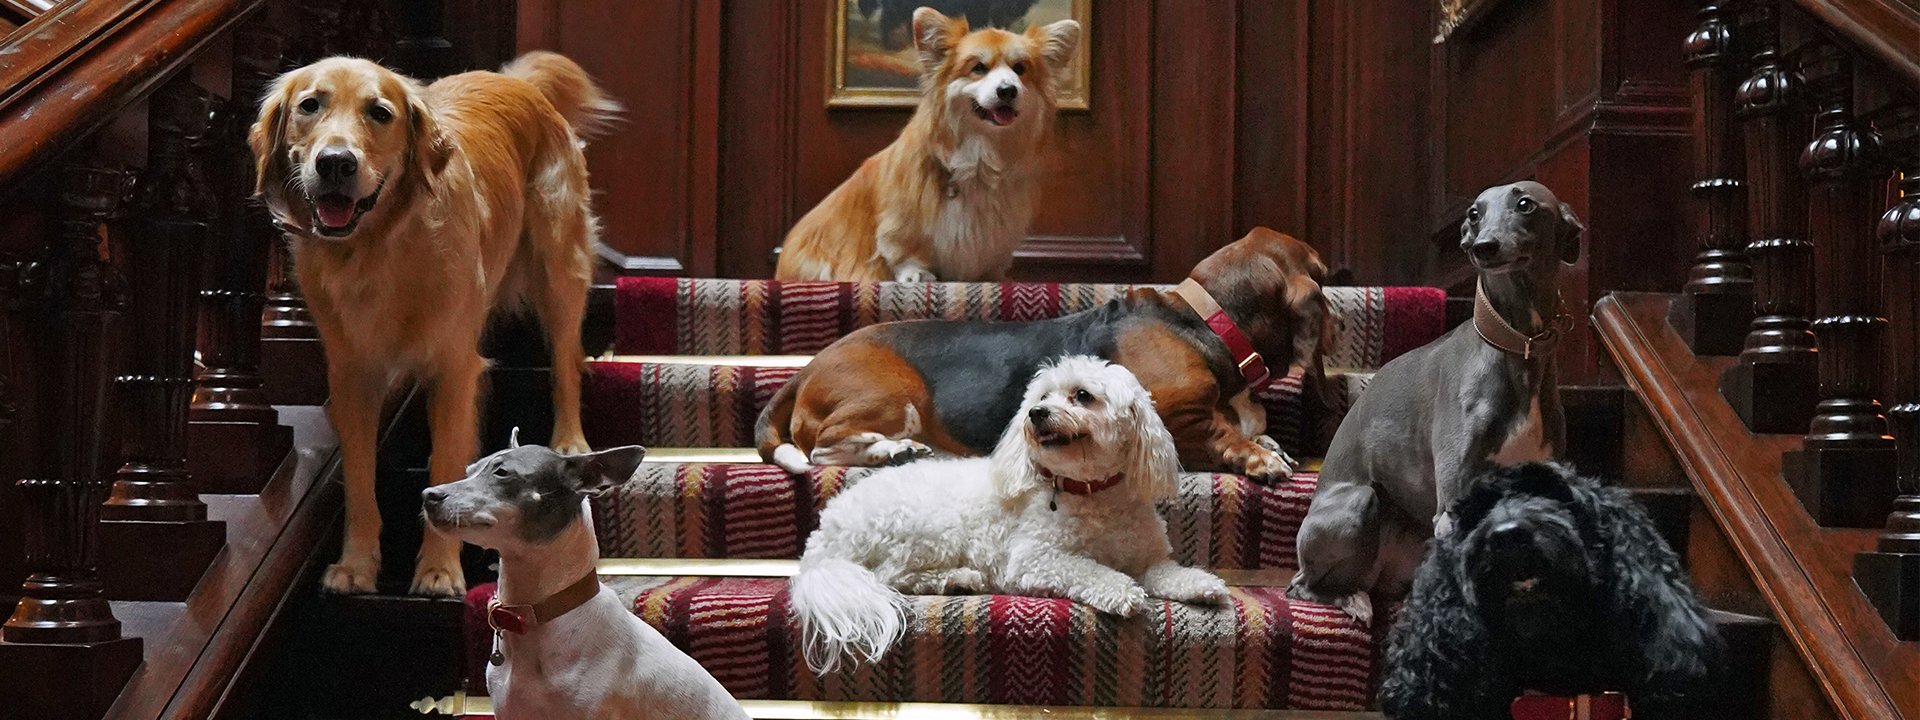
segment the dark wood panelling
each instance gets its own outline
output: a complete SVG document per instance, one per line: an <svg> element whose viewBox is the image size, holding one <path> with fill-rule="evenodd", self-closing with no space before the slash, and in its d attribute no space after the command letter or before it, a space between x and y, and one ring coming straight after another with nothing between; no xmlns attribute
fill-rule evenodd
<svg viewBox="0 0 1920 720"><path fill-rule="evenodd" d="M518 4L518 49L552 49L578 60L626 109L625 122L616 131L591 142L587 152L610 260L629 271L705 275L713 273L719 87L720 0L665 2L522 0Z"/></svg>

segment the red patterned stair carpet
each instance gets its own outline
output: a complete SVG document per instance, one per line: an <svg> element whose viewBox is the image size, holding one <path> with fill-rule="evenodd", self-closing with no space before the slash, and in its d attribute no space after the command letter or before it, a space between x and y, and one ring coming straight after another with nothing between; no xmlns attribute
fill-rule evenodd
<svg viewBox="0 0 1920 720"><path fill-rule="evenodd" d="M1370 704L1381 627L1362 628L1331 607L1288 601L1280 587L1235 587L1228 607L1207 609L1166 602L1146 617L1121 620L1060 599L995 596L917 597L910 634L880 663L816 678L800 660L782 579L607 577L635 609L742 698L1224 708L1360 709ZM672 355L810 354L856 328L882 321L920 318L1043 319L1097 305L1126 291L1126 285L848 284L624 278L619 285L617 353ZM603 556L611 558L795 558L827 499L871 470L824 467L800 478L764 464L650 464L594 507ZM751 445L751 424L769 398L795 372L790 368L595 362L586 398L589 439L597 446L633 441L656 446L739 447ZM1164 513L1181 560L1218 569L1287 570L1295 566L1293 538L1311 495L1316 475L1306 472L1267 488L1235 475L1187 473ZM1335 388L1357 394L1372 368L1439 335L1444 326L1444 296L1429 288L1328 288L1339 332L1328 365L1348 369ZM1318 421L1299 400L1298 380L1279 379L1258 390L1277 437L1292 449L1319 447ZM489 638L481 611L492 586L469 593L469 639L474 688L479 690Z"/></svg>

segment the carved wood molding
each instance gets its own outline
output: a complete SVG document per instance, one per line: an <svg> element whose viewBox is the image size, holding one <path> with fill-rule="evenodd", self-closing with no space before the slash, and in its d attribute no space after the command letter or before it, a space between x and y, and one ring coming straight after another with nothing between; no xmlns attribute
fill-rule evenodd
<svg viewBox="0 0 1920 720"><path fill-rule="evenodd" d="M265 4L265 0L133 0L125 2L73 2L41 15L0 44L0 56L9 56L9 62L0 66L0 134L9 140L0 146L0 186L14 182L113 119L120 110L149 92L196 54L210 40Z"/></svg>
<svg viewBox="0 0 1920 720"><path fill-rule="evenodd" d="M1817 526L1781 477L1782 453L1800 446L1794 435L1751 435L1715 388L1716 380L1732 359L1697 359L1665 321L1672 295L1615 292L1595 305L1594 320L1598 333L1629 386L1640 399L1688 475L1700 500L1737 553L1839 718L1920 717L1920 646L1899 643L1854 585L1851 574L1852 553L1871 544L1872 531L1825 530Z"/></svg>
<svg viewBox="0 0 1920 720"><path fill-rule="evenodd" d="M1881 63L1900 74L1911 82L1920 83L1920 55L1913 51L1920 43L1920 8L1894 0L1794 0L1798 6L1872 55Z"/></svg>

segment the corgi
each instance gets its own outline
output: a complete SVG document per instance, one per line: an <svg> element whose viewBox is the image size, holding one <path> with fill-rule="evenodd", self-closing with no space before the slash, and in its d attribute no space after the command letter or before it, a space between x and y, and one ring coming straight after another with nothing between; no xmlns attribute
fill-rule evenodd
<svg viewBox="0 0 1920 720"><path fill-rule="evenodd" d="M1082 27L1074 20L1062 20L1018 34L993 28L970 31L968 23L923 6L913 14L912 32L922 71L922 99L912 119L895 142L865 161L853 175L804 216L786 236L775 279L791 281L977 281L1002 279L1010 268L1014 249L1029 229L1035 199L1037 161L1050 136L1057 107L1056 78L1064 76L1078 47Z"/></svg>

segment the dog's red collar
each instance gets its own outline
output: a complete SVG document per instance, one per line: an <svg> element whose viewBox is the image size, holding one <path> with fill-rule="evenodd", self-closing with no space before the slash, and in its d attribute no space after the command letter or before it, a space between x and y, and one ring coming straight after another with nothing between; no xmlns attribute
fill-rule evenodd
<svg viewBox="0 0 1920 720"><path fill-rule="evenodd" d="M1250 386L1257 385L1269 376L1269 370L1261 354L1254 349L1250 340L1224 310L1197 281L1188 278L1174 288L1173 292L1180 297L1202 318L1209 329L1223 342L1243 377Z"/></svg>
<svg viewBox="0 0 1920 720"><path fill-rule="evenodd" d="M590 571L576 582L541 601L531 604L503 605L497 595L488 601L487 618L490 627L497 633L510 632L516 634L525 634L535 626L550 622L586 603L598 594L600 584L597 571Z"/></svg>
<svg viewBox="0 0 1920 720"><path fill-rule="evenodd" d="M1557 696L1528 693L1514 699L1510 707L1511 720L1628 720L1632 715L1628 700L1624 694L1613 692L1572 696Z"/></svg>
<svg viewBox="0 0 1920 720"><path fill-rule="evenodd" d="M1042 477L1052 482L1056 490L1070 494L1088 496L1111 488L1119 484L1124 478L1124 473L1118 473L1104 480L1096 481L1084 481L1061 477L1042 468L1041 473Z"/></svg>

